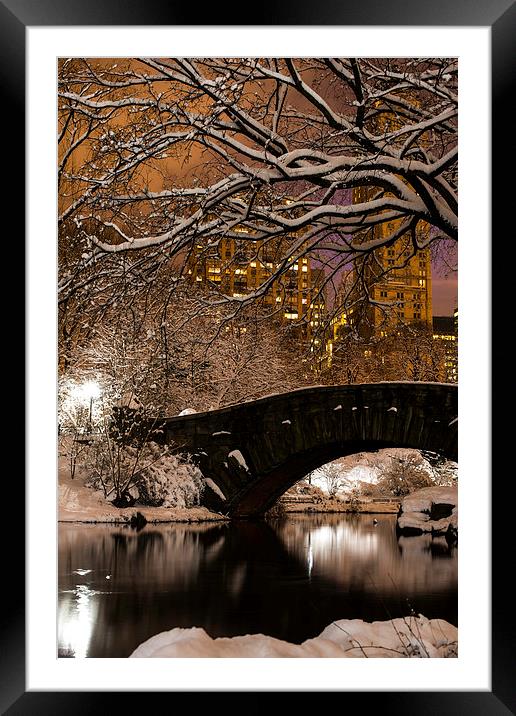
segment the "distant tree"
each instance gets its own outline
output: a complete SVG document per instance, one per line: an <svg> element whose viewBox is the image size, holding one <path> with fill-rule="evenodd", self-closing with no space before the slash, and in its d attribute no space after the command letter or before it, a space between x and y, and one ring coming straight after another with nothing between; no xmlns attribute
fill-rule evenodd
<svg viewBox="0 0 516 716"><path fill-rule="evenodd" d="M368 339L362 338L354 331L350 331L334 344L331 361L323 375L324 382L337 384L388 381L443 381L445 377L444 371L446 356L445 348L442 341L434 340L432 329L425 324L400 324L384 336L374 336Z"/></svg>
<svg viewBox="0 0 516 716"><path fill-rule="evenodd" d="M350 508L352 512L360 512L361 499L364 495L364 493L356 483L354 483L349 493L348 498Z"/></svg>
<svg viewBox="0 0 516 716"><path fill-rule="evenodd" d="M234 318L221 308L205 307L203 311L194 316L196 301L187 288L183 293L177 293L170 299L166 313L151 310L148 305L137 302L128 310L121 310L111 316L108 322L101 321L93 327L88 338L70 354L68 370L62 370L60 386L95 379L102 387L102 402L108 413L110 405L135 402L156 415L170 415L178 413L186 408L201 411L255 399L267 394L285 392L307 383L312 378L302 359L302 348L294 333L284 326L263 318L259 311L249 308Z"/></svg>
<svg viewBox="0 0 516 716"><path fill-rule="evenodd" d="M334 498L342 487L347 483L340 463L336 461L325 464L312 473L313 474L322 479L322 481L330 498Z"/></svg>
<svg viewBox="0 0 516 716"><path fill-rule="evenodd" d="M426 324L401 325L378 344L377 351L380 361L376 361L378 371L382 380L443 381L445 376L444 369L446 354L443 342L433 338L432 328Z"/></svg>
<svg viewBox="0 0 516 716"><path fill-rule="evenodd" d="M333 345L333 350L330 362L323 374L323 379L325 383L348 384L364 383L373 380L374 365L370 355L371 351L368 342L364 341L354 332L350 332L340 337Z"/></svg>
<svg viewBox="0 0 516 716"><path fill-rule="evenodd" d="M433 486L434 482L432 478L430 467L426 461L419 454L415 453L400 457L399 456L391 457L390 461L384 469L378 482L377 487L384 493L389 493L396 497L402 497L418 489Z"/></svg>

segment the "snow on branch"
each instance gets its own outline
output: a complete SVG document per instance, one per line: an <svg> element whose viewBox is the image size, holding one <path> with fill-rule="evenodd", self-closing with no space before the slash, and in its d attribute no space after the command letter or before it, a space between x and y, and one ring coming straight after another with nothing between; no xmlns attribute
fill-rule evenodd
<svg viewBox="0 0 516 716"><path fill-rule="evenodd" d="M304 255L321 260L321 251L333 251L343 265L396 240L402 227L420 237L415 250L440 240L457 240L457 61L449 58L404 59L378 58L269 59L265 58L137 58L120 60L80 59L61 61L59 69L59 202L62 251L61 302L70 300L78 282L116 281L131 261L127 255L142 253L143 261L137 274L139 287L170 261L181 273L198 242L216 251L226 237L253 245L281 239L283 244L268 285L288 271L290 263ZM68 250L73 227L77 250ZM432 227L423 239L420 227ZM386 229L372 234L374 226Z"/></svg>

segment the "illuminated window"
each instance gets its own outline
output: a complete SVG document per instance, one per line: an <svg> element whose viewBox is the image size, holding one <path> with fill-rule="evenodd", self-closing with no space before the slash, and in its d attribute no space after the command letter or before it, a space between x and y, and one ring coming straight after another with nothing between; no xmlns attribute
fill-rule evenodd
<svg viewBox="0 0 516 716"><path fill-rule="evenodd" d="M196 281L201 282L202 282L203 279L202 276L197 276L196 279Z"/></svg>
<svg viewBox="0 0 516 716"><path fill-rule="evenodd" d="M285 318L289 319L290 320L298 319L298 313L296 312L294 313L286 313L284 314Z"/></svg>
<svg viewBox="0 0 516 716"><path fill-rule="evenodd" d="M302 272L306 272L308 271L308 267L307 265L303 265L302 268Z"/></svg>
<svg viewBox="0 0 516 716"><path fill-rule="evenodd" d="M302 298L302 304L307 304L307 300L306 298Z"/></svg>
<svg viewBox="0 0 516 716"><path fill-rule="evenodd" d="M281 297L279 296L276 297L276 302L281 302Z"/></svg>

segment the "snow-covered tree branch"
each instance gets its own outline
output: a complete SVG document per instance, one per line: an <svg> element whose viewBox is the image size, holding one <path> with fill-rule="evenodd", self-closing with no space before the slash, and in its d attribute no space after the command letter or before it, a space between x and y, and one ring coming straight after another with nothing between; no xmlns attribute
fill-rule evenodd
<svg viewBox="0 0 516 716"><path fill-rule="evenodd" d="M328 281L358 258L369 257L378 246L393 244L400 235L410 235L413 253L443 239L457 239L457 61L452 59L227 59L144 58L125 60L61 60L59 72L59 163L61 254L60 299L62 306L86 294L90 306L113 301L122 282L130 292L145 291L161 269L180 272L195 245L214 251L222 239L236 239L259 255L272 246L278 255L271 278L239 301L247 304L264 295L271 283L303 255L322 261L335 256L327 267ZM235 300L218 294L205 300Z"/></svg>

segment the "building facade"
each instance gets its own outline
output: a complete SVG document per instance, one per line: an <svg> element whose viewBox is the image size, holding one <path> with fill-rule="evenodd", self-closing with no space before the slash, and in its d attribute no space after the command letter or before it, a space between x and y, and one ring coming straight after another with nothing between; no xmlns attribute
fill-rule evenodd
<svg viewBox="0 0 516 716"><path fill-rule="evenodd" d="M447 382L458 383L458 352L457 311L455 311L454 316L437 316L433 318L433 339L440 342L444 350L444 354L442 370L442 381Z"/></svg>
<svg viewBox="0 0 516 716"><path fill-rule="evenodd" d="M237 299L257 292L257 303L262 305L273 317L285 323L298 327L303 336L315 343L322 324L325 312L324 283L324 271L314 266L310 258L304 257L292 262L279 277L273 276L284 259L284 239L279 239L275 242L253 242L251 238L223 239L212 249L200 243L196 245L187 262L187 275L192 282L207 292L215 291Z"/></svg>
<svg viewBox="0 0 516 716"><path fill-rule="evenodd" d="M355 277L359 274L362 282L367 288L368 300L361 313L359 332L367 337L388 335L400 325L416 324L432 328L432 280L430 251L426 249L414 252L412 235L406 233L389 245L381 246L372 253L355 261ZM387 222L376 226L368 232L367 239L386 239L396 228L396 222ZM353 203L366 202L371 195L371 189L363 187L353 190ZM426 222L419 222L416 232L420 241L426 239L430 228ZM349 318L353 321L351 311Z"/></svg>

